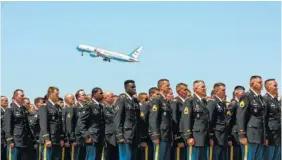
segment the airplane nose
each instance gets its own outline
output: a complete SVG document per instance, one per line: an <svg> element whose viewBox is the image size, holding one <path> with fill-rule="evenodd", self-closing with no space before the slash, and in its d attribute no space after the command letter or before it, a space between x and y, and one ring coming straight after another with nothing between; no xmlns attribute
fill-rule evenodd
<svg viewBox="0 0 282 160"><path fill-rule="evenodd" d="M79 46L78 45L76 48L79 52L80 50Z"/></svg>

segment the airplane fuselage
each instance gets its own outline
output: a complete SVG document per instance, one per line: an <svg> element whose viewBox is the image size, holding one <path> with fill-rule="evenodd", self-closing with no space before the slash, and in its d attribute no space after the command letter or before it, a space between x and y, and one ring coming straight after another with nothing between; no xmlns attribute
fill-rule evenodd
<svg viewBox="0 0 282 160"><path fill-rule="evenodd" d="M112 59L125 62L138 62L138 60L132 57L116 52L100 48L90 46L86 45L79 45L77 48L77 50L83 53L83 52L90 53L95 53L97 58L99 56L104 58L104 60L108 59ZM95 55L92 55L92 57L95 57Z"/></svg>

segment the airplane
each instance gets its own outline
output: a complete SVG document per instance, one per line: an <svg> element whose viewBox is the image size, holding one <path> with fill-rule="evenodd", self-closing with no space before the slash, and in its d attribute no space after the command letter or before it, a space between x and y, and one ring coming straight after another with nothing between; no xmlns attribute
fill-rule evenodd
<svg viewBox="0 0 282 160"><path fill-rule="evenodd" d="M81 52L81 56L83 56L83 53L89 53L90 57L96 58L97 57L102 57L104 62L105 61L111 62L111 59L123 62L139 62L138 57L143 48L144 47L140 46L132 52L127 55L120 53L104 49L90 46L86 45L79 45L75 48L80 52Z"/></svg>

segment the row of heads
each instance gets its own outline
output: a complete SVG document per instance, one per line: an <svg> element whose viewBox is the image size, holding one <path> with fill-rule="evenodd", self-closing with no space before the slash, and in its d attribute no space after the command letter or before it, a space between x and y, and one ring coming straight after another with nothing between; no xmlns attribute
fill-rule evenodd
<svg viewBox="0 0 282 160"><path fill-rule="evenodd" d="M140 102L142 98L143 99L148 100L148 98L159 96L162 94L170 99L174 98L173 92L170 86L170 81L167 79L160 79L157 84L157 87L153 87L149 89L148 94L144 92L136 94L136 86L134 80L126 80L124 83L125 92L130 96L134 96L139 99ZM99 102L110 97L113 101L118 97L111 92L107 90L104 94L102 89L98 87L92 88L91 94L87 95L83 89L79 89L74 96L77 101L86 101L93 98ZM270 92L278 96L278 87L277 83L275 79L269 79L265 80L263 85L262 77L255 75L256 76L251 76L250 81L250 88L256 91L261 91L264 85L267 92ZM64 104L64 99L59 97L59 88L52 86L48 88L47 93L44 97L39 97L35 98L34 103L37 107L37 104L45 103L49 99L60 104ZM211 93L210 97L212 98L216 95L222 99L226 99L226 94L225 83L219 82L214 84ZM195 80L193 83L193 89L194 93L201 97L207 97L206 92L206 86L204 80ZM183 98L188 98L192 96L192 93L187 84L183 83L178 83L176 86L176 91L179 96ZM24 97L24 92L20 89L16 89L13 94L13 100L19 103L23 103L25 99L30 102L28 98ZM238 94L243 94L245 90L244 86L238 85L234 89L233 94L233 98ZM68 94L64 97L66 98L72 94ZM2 97L6 97L1 95L1 103L2 101Z"/></svg>

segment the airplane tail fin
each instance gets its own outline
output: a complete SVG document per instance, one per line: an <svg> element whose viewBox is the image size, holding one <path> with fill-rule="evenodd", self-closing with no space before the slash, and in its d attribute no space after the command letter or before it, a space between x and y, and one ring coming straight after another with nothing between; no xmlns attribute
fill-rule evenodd
<svg viewBox="0 0 282 160"><path fill-rule="evenodd" d="M137 59L140 54L141 50L142 52L143 47L141 46L139 47L129 54L129 56L134 58Z"/></svg>

